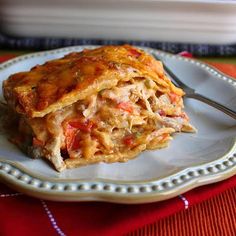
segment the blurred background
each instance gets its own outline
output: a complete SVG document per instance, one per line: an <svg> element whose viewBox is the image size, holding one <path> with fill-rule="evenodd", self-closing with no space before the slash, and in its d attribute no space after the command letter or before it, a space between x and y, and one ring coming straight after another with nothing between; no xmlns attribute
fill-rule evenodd
<svg viewBox="0 0 236 236"><path fill-rule="evenodd" d="M30 50L42 50L68 46L72 45L93 44L119 44L128 43L136 45L152 47L173 53L177 53L181 51L188 51L197 56L236 56L236 1L188 0L66 0L42 0L38 1L30 0L2 0L0 4L0 30L0 46L1 50L13 49Z"/></svg>

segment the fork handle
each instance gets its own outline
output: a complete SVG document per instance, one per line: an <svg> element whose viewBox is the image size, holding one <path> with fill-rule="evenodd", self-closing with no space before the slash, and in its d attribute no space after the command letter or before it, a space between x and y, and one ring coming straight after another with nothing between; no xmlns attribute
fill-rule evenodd
<svg viewBox="0 0 236 236"><path fill-rule="evenodd" d="M233 110L223 105L208 98L200 94L196 93L190 93L192 94L187 94L184 96L191 98L196 99L205 103L221 111L235 119L236 119L236 111Z"/></svg>

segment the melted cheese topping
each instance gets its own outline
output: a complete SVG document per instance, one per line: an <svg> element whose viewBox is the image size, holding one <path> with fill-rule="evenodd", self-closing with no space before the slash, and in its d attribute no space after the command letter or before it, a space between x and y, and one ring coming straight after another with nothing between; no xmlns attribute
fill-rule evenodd
<svg viewBox="0 0 236 236"><path fill-rule="evenodd" d="M56 59L34 67L30 71L17 73L9 77L3 84L4 95L9 105L13 107L18 113L24 114L30 117L42 117L51 112L56 111L74 103L79 100L82 100L103 89L107 89L116 86L119 81L129 81L131 78L139 76L149 78L157 83L158 89L162 92L172 91L179 95L183 95L183 91L175 87L163 73L162 64L151 56L147 54L143 51L127 45L125 46L106 46L91 50L85 50L82 52L72 53L60 59Z"/></svg>

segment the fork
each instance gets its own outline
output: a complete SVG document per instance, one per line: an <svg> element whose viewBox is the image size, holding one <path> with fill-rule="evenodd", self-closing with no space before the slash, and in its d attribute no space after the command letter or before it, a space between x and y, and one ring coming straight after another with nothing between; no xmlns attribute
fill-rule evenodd
<svg viewBox="0 0 236 236"><path fill-rule="evenodd" d="M158 56L154 55L154 57L158 60L162 61L163 66L165 71L170 77L174 85L184 90L185 94L185 97L192 98L198 100L207 104L223 112L229 116L235 119L236 119L236 111L233 110L223 105L204 96L200 94L196 93L194 89L188 86L179 79L171 70L171 69L166 66L166 65Z"/></svg>

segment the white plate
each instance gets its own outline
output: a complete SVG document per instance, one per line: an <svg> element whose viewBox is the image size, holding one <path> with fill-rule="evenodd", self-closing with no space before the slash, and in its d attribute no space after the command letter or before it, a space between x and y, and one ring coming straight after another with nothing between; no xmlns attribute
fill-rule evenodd
<svg viewBox="0 0 236 236"><path fill-rule="evenodd" d="M22 153L12 144L8 142L4 135L0 135L0 175L2 181L13 188L30 195L46 199L62 201L87 201L91 200L127 203L140 203L158 201L170 198L196 187L228 178L236 173L236 121L217 110L203 103L190 99L185 99L186 110L190 117L192 123L199 131L195 134L176 134L169 148L155 151L145 151L135 159L126 163L104 164L97 164L58 173L43 160L33 160ZM159 55L173 70L180 78L199 92L236 110L236 81L201 62L169 54L154 49L144 48L150 53ZM85 46L76 46L21 56L0 65L0 75L1 81L7 78L10 74L20 71L28 70L36 64L40 64L52 59L61 57L69 52L82 50Z"/></svg>

